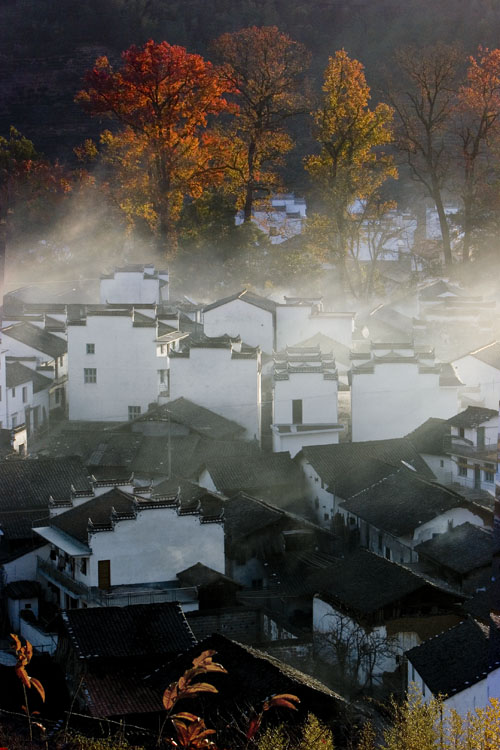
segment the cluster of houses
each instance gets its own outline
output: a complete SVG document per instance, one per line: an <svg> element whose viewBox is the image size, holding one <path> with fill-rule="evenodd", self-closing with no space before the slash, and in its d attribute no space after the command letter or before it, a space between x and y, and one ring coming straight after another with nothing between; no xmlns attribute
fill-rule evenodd
<svg viewBox="0 0 500 750"><path fill-rule="evenodd" d="M2 599L9 626L63 666L70 690L85 682L77 700L89 715L158 722L162 690L196 653L215 644L219 660L232 672L230 694L244 665L257 663L277 692L304 693L304 710L315 701L325 715L344 716L344 697L366 689L378 694L403 690L416 681L425 697L442 692L462 713L500 695L499 604L492 594L492 561L497 543L494 527L500 387L500 348L489 301L467 297L461 288L439 281L362 315L328 306L321 297L275 300L244 290L208 304L169 300L169 274L149 265L123 267L101 278L99 300L33 303L23 289L5 296L0 355L0 554ZM449 326L450 311L464 311L463 328L483 320L470 351L446 358L458 338ZM314 668L331 687L303 673ZM162 665L152 678L150 664Z"/></svg>

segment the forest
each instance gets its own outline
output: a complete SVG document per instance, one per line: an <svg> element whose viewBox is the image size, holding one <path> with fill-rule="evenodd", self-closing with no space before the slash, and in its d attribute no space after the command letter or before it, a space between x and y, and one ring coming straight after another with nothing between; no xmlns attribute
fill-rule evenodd
<svg viewBox="0 0 500 750"><path fill-rule="evenodd" d="M55 0L5 0L0 11L0 94L0 244L13 285L35 264L73 276L95 263L135 262L147 255L163 258L175 270L180 292L186 291L201 261L207 264L206 286L253 286L259 289L324 285L325 269L334 269L337 286L354 298L372 298L384 292L378 269L385 245L399 238L393 217L408 210L417 216L431 206L438 216L439 238L420 239L418 270L423 274L474 262L489 262L496 257L500 57L496 48L500 9L492 0L432 2L428 0L381 0L377 3L322 0L309 4L276 0L214 0L210 5L200 0L87 0L66 0L64 14ZM164 54L157 67L180 55L193 74L192 94L175 114L154 113L139 122L131 80L127 97L104 106L105 76L118 91L133 67L144 65L148 46ZM306 199L308 218L300 238L292 237L280 249L250 222L253 209L283 191ZM190 156L166 175L165 164L189 142ZM266 63L271 89L266 91L258 77ZM370 262L359 263L361 241ZM235 228L234 215L241 210L243 223ZM178 142L166 145L166 129ZM199 82L212 76L211 91ZM154 143L153 129L164 141ZM253 90L242 90L244 79Z"/></svg>

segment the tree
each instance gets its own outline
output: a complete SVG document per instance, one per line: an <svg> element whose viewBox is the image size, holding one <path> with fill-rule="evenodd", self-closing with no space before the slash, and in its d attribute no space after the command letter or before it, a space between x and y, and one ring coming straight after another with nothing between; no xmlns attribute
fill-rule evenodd
<svg viewBox="0 0 500 750"><path fill-rule="evenodd" d="M252 27L224 34L212 44L212 52L221 64L222 75L227 85L235 90L238 107L235 118L226 133L229 158L227 166L231 189L238 195L238 203L243 209L245 223L251 220L253 201L258 191L267 193L277 185L276 166L280 165L282 158L294 145L284 126L287 120L302 111L306 111L306 99L299 89L303 74L309 63L310 56L305 47L274 27Z"/></svg>
<svg viewBox="0 0 500 750"><path fill-rule="evenodd" d="M94 116L107 116L118 122L120 129L116 132L105 131L101 138L104 160L111 169L110 186L120 207L132 222L143 221L152 229L161 251L173 252L176 248L176 226L185 197L198 198L207 187L221 180L223 172L216 156L219 141L207 127L208 119L230 108L224 95L232 89L216 69L199 55L188 53L185 48L150 40L141 47L132 46L122 54L122 66L115 71L106 57L99 58L85 77L85 86L75 98Z"/></svg>
<svg viewBox="0 0 500 750"><path fill-rule="evenodd" d="M462 178L463 226L463 261L467 262L470 258L472 236L485 187L498 171L496 160L491 159L493 142L498 141L500 121L500 49L489 50L480 47L476 58L470 57L466 84L460 87L457 107L459 116L458 133L463 173Z"/></svg>
<svg viewBox="0 0 500 750"><path fill-rule="evenodd" d="M420 49L409 47L399 51L396 56L398 85L390 87L390 101L396 112L399 125L397 133L397 145L405 155L413 178L423 186L426 192L434 201L438 215L443 246L445 266L451 266L452 258L449 226L445 211L443 196L454 160L454 149L452 133L457 91L457 70L460 59L460 51L457 46L439 43L431 47Z"/></svg>
<svg viewBox="0 0 500 750"><path fill-rule="evenodd" d="M8 138L0 136L0 302L3 298L5 267L7 245L12 235L17 215L21 214L23 223L32 223L50 215L49 204L51 200L58 200L72 190L71 178L59 164L51 164L37 152L32 142L21 134L12 126Z"/></svg>
<svg viewBox="0 0 500 750"><path fill-rule="evenodd" d="M345 50L340 50L331 58L325 72L322 104L312 113L315 129L315 136L320 145L320 153L305 158L305 167L313 179L322 209L322 217L313 217L312 225L322 223L323 247L339 267L342 286L345 279L345 264L357 203L372 200L389 177L397 178L397 171L391 157L380 152L380 148L392 142L392 127L393 111L387 104L380 103L373 109L369 108L370 91L360 62L349 58Z"/></svg>

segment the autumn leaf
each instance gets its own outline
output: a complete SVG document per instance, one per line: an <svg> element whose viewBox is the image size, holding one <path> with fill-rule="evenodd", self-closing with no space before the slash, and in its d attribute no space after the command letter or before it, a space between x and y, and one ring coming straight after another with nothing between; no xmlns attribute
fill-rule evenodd
<svg viewBox="0 0 500 750"><path fill-rule="evenodd" d="M285 707L293 710L297 710L295 703L300 703L300 699L296 696L292 694L277 694L272 696L264 702L263 707L264 711L268 710L273 707Z"/></svg>

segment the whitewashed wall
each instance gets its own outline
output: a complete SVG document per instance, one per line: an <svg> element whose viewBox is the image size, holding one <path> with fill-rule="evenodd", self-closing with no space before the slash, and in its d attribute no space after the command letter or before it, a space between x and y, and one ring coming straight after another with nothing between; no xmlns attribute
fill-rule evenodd
<svg viewBox="0 0 500 750"><path fill-rule="evenodd" d="M479 394L474 394L470 397L486 408L497 409L500 398L500 371L496 368L483 362L472 356L468 355L454 361L453 364L459 377L466 386L471 387L479 387Z"/></svg>
<svg viewBox="0 0 500 750"><path fill-rule="evenodd" d="M144 271L122 271L116 270L112 278L101 278L100 285L100 300L102 304L111 303L123 303L127 304L140 303L150 304L168 300L168 286L163 284L160 288L160 280L168 280L168 274L164 274L161 278L144 278ZM146 266L144 269L145 273L150 275L155 273L155 266Z"/></svg>
<svg viewBox="0 0 500 750"><path fill-rule="evenodd" d="M313 467L304 458L300 458L300 463L305 479L306 491L306 496L310 502L319 524L325 526L330 527L332 518L337 510L334 495L328 491L325 485Z"/></svg>
<svg viewBox="0 0 500 750"><path fill-rule="evenodd" d="M457 387L439 387L439 374L422 374L418 372L418 365L410 363L387 363L375 365L375 373L353 374L351 389L352 417L352 441L362 441L403 437L431 417L447 419L456 414L458 410L458 400Z"/></svg>
<svg viewBox="0 0 500 750"><path fill-rule="evenodd" d="M288 380L274 380L273 397L273 424L292 424L292 401L296 399L302 399L302 408L303 424L336 423L338 416L338 381L330 379L325 379L322 373L291 373Z"/></svg>
<svg viewBox="0 0 500 750"><path fill-rule="evenodd" d="M224 530L221 523L201 523L198 515L178 516L175 509L164 508L140 511L135 520L123 520L116 523L113 531L96 533L91 536L90 543L92 554L89 559L87 575L82 574L80 565L76 566L75 579L89 586L98 586L98 560L110 560L112 586L166 581L175 579L178 572L199 562L224 574Z"/></svg>
<svg viewBox="0 0 500 750"><path fill-rule="evenodd" d="M319 332L349 347L352 346L353 316L348 313L320 313L316 315L311 315L311 307L303 305L278 305L276 309L276 349L281 350L308 339Z"/></svg>
<svg viewBox="0 0 500 750"><path fill-rule="evenodd" d="M487 708L490 698L500 698L500 668L488 675L483 679L453 695L444 700L445 707L457 711L462 717L466 716L468 712L472 712L479 708ZM425 683L423 679L415 668L409 662L408 667L408 688L416 687L423 697L425 702L429 702L433 696L432 692Z"/></svg>
<svg viewBox="0 0 500 750"><path fill-rule="evenodd" d="M241 299L236 299L203 313L204 332L208 336L219 336L225 334L235 337L240 336L243 342L251 346L260 346L263 351L269 354L274 350L274 317L272 313L248 303Z"/></svg>
<svg viewBox="0 0 500 750"><path fill-rule="evenodd" d="M339 440L339 431L333 430L302 432L279 433L277 430L272 428L273 448L273 452L279 452L288 451L293 459L299 452L304 446L338 444Z"/></svg>
<svg viewBox="0 0 500 750"><path fill-rule="evenodd" d="M37 580L37 558L40 557L45 560L49 560L50 549L50 545L46 544L32 551L30 551L10 561L3 564L4 577L4 583L7 584L14 581L30 580L34 581Z"/></svg>
<svg viewBox="0 0 500 750"><path fill-rule="evenodd" d="M159 392L158 370L168 369L168 356L158 357L156 353L156 327L134 327L130 316L109 316L89 315L85 325L68 325L68 347L69 361L68 386L69 420L128 421L128 406L139 406L144 413L150 404L157 401ZM84 383L84 368L95 368L97 372L97 383ZM95 345L95 354L86 354L87 342Z"/></svg>
<svg viewBox="0 0 500 750"><path fill-rule="evenodd" d="M260 440L260 404L261 400L260 381L260 358L244 359L231 359L231 350L224 348L202 348L191 348L189 357L172 357L170 361L170 386L171 400L183 397L209 409L245 427L247 438Z"/></svg>

